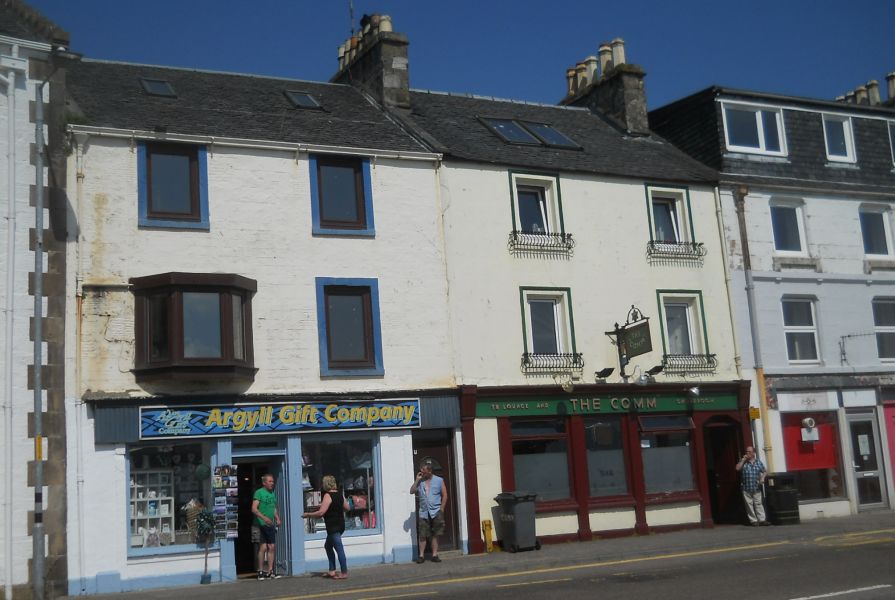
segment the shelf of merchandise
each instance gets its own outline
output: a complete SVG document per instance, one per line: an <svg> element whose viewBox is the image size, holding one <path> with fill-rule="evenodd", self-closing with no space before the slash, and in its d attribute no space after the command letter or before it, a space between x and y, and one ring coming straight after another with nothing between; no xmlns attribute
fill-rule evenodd
<svg viewBox="0 0 895 600"><path fill-rule="evenodd" d="M174 542L175 526L175 504L173 494L174 486L173 469L140 469L131 471L129 513L130 523L131 547L142 547L144 542L143 530L148 531L154 527L158 535L160 545L165 546Z"/></svg>

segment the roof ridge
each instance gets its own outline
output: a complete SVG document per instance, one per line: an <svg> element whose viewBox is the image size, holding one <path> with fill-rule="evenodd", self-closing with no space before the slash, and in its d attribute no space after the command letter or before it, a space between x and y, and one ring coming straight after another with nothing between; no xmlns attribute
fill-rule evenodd
<svg viewBox="0 0 895 600"><path fill-rule="evenodd" d="M447 92L431 90L411 88L411 92L435 95L440 95L463 98L493 101L532 106L575 111L589 111L586 107L567 106L522 100L459 92Z"/></svg>
<svg viewBox="0 0 895 600"><path fill-rule="evenodd" d="M348 84L326 82L277 76L262 75L249 73L216 70L153 64L90 58L85 57L80 62L87 63L91 63L162 69L177 71L250 78L282 81L340 87L353 87Z"/></svg>

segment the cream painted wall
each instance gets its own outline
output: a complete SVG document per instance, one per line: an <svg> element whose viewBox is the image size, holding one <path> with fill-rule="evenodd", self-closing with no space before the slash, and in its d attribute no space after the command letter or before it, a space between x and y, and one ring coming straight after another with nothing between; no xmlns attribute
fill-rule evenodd
<svg viewBox="0 0 895 600"><path fill-rule="evenodd" d="M689 504L670 505L646 509L646 522L651 527L667 525L676 525L686 523L697 523L701 521L700 503L687 503Z"/></svg>
<svg viewBox="0 0 895 600"><path fill-rule="evenodd" d="M370 163L376 239L311 236L309 156L285 152L214 147L207 154L210 231L137 229L137 154L130 149L129 141L92 137L86 145L81 212L76 218L83 237L80 261L69 260L69 280L73 288L79 265L84 285L126 285L128 278L172 271L235 273L255 279L259 289L253 299L253 335L257 375L246 393L337 392L446 387L454 385L448 319L446 282L433 163L378 158ZM315 277L378 278L384 376L380 378L345 378L320 381ZM133 365L133 297L127 290L111 288L89 291L85 303L81 360L84 366L78 391L143 394L130 371ZM71 159L69 189L75 190L75 159ZM74 301L68 311L74 323Z"/></svg>
<svg viewBox="0 0 895 600"><path fill-rule="evenodd" d="M474 423L476 452L479 501L479 512L481 520L491 520L495 539L497 535L496 530L497 524L492 514L492 508L497 506L494 499L502 490L499 458L500 454L498 440L497 423L496 419L477 419Z"/></svg>
<svg viewBox="0 0 895 600"><path fill-rule="evenodd" d="M606 531L622 529L633 529L636 524L636 516L633 509L623 508L617 509L609 509L592 512L590 512L589 517L590 529L594 532Z"/></svg>
<svg viewBox="0 0 895 600"><path fill-rule="evenodd" d="M545 536L577 533L578 529L578 518L576 513L555 513L554 514L536 515L536 519L535 528L537 536Z"/></svg>
<svg viewBox="0 0 895 600"><path fill-rule="evenodd" d="M645 369L661 362L663 352L656 289L702 290L710 351L718 356L719 369L702 380L736 380L731 324L713 192L711 187L691 187L689 195L696 241L704 243L708 251L702 266L648 263L645 254L650 237L644 181L564 174L559 178L565 231L572 234L577 244L571 257L519 257L508 252L507 239L513 225L509 172L501 167L474 168L449 163L442 169L442 187L455 359L458 380L464 384L495 385L555 384L550 376L539 378L523 375L519 367L524 342L519 290L521 286L566 287L571 289L576 349L585 356L584 382L593 383L593 371L606 366L617 367L610 381L618 379L616 350L605 333L617 322L624 322L632 303L649 316L654 352L632 359L628 373L638 364ZM660 374L657 381L681 381L680 377Z"/></svg>

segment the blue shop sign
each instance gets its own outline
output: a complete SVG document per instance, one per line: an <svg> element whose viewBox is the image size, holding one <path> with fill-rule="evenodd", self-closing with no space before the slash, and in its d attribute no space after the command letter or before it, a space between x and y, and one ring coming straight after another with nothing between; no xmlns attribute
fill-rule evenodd
<svg viewBox="0 0 895 600"><path fill-rule="evenodd" d="M420 428L420 403L419 398L372 401L346 402L316 402L186 407L140 407L140 439L153 439L243 435L302 433L330 431L348 431L380 429Z"/></svg>

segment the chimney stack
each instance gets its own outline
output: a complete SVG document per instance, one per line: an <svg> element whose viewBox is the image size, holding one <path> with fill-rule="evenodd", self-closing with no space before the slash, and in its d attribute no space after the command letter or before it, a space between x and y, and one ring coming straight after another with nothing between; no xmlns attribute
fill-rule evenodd
<svg viewBox="0 0 895 600"><path fill-rule="evenodd" d="M567 95L571 96L575 94L577 90L576 72L575 68L570 68L566 70L567 88Z"/></svg>
<svg viewBox="0 0 895 600"><path fill-rule="evenodd" d="M410 109L408 55L409 43L405 34L393 32L391 17L387 15L364 15L360 22L363 37L352 36L340 49L339 71L330 79L331 83L349 84L363 89L373 95L384 107Z"/></svg>
<svg viewBox="0 0 895 600"><path fill-rule="evenodd" d="M880 105L881 101L879 89L879 84L877 80L872 80L867 82L866 87L868 95L869 103L872 106L876 106Z"/></svg>
<svg viewBox="0 0 895 600"><path fill-rule="evenodd" d="M644 82L645 73L641 67L626 63L624 42L621 38L616 38L610 44L602 43L599 49L599 59L591 55L575 67L575 88L569 79L567 95L560 103L566 105L587 107L593 112L607 115L618 121L621 127L633 135L649 135L649 129ZM596 72L599 61L600 73ZM567 73L567 80L570 76L571 69Z"/></svg>

